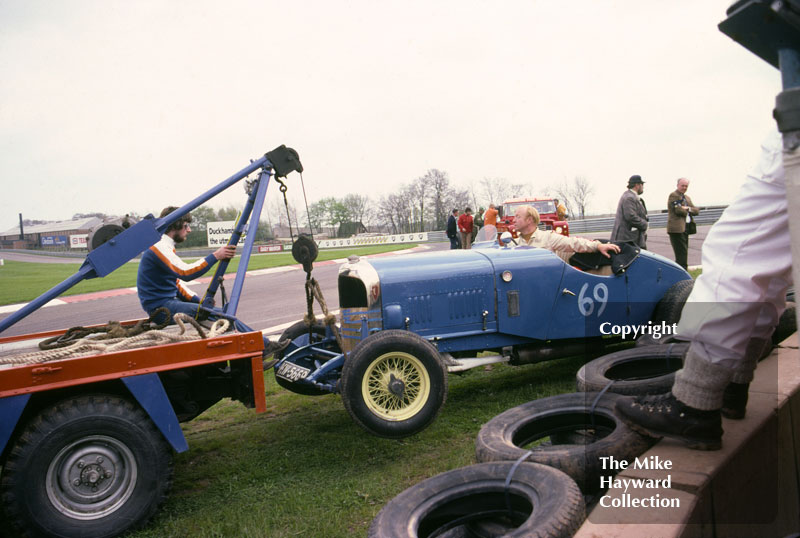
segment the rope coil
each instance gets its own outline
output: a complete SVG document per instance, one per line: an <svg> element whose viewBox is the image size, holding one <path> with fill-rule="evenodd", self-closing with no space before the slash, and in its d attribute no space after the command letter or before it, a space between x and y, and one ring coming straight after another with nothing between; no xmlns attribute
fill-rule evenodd
<svg viewBox="0 0 800 538"><path fill-rule="evenodd" d="M90 354L103 354L126 350L216 337L227 331L230 327L230 321L223 319L216 320L207 333L199 323L187 314L177 313L172 317L179 328L177 335L174 331L159 329L153 329L130 336L111 337L108 332L101 336L93 337L92 333L58 347L26 353L10 357L0 358L0 365L22 365L42 363ZM195 328L196 334L188 334L187 329L187 324Z"/></svg>
<svg viewBox="0 0 800 538"><path fill-rule="evenodd" d="M147 320L141 320L131 327L123 327L119 321L109 321L106 325L90 328L78 326L68 329L64 334L44 340L37 345L42 350L50 350L70 346L75 342L97 333L96 340L131 337L154 329L161 330L169 324L170 312L166 307L160 307L153 312ZM155 319L163 314L164 322L151 326Z"/></svg>

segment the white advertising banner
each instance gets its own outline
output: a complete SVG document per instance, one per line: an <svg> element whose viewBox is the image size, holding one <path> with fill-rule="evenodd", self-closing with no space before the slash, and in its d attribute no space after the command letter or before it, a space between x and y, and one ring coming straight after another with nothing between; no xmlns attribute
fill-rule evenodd
<svg viewBox="0 0 800 538"><path fill-rule="evenodd" d="M217 222L207 222L207 235L208 247L218 247L226 245L229 241L232 234L235 228L235 221L221 221ZM246 236L246 230L244 230L240 239L240 243Z"/></svg>
<svg viewBox="0 0 800 538"><path fill-rule="evenodd" d="M283 246L281 245L261 245L256 248L259 253L280 252L283 250Z"/></svg>
<svg viewBox="0 0 800 538"><path fill-rule="evenodd" d="M428 232L415 232L417 233L387 235L381 236L365 236L346 238L322 240L317 242L319 249L330 248L337 248L359 246L366 246L386 244L425 242L428 240Z"/></svg>
<svg viewBox="0 0 800 538"><path fill-rule="evenodd" d="M78 234L74 235L69 235L70 248L87 248L88 234Z"/></svg>

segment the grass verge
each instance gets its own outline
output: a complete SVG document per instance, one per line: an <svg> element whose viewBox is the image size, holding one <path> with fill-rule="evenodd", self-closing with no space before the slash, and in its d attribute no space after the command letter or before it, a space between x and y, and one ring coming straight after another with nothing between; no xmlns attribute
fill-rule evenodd
<svg viewBox="0 0 800 538"><path fill-rule="evenodd" d="M30 301L77 272L81 263L67 264L20 262L7 260L0 268L0 305ZM71 295L131 287L136 286L136 275L138 268L138 261L126 264L104 278L85 280L67 291L62 295ZM344 258L352 254L367 255L413 248L417 244L385 245L349 249L321 250L316 261L323 261ZM248 266L248 270L254 270L296 264L290 252L273 254L252 255ZM227 273L234 273L238 267L240 258L238 255L230 262ZM214 275L212 269L205 276Z"/></svg>
<svg viewBox="0 0 800 538"><path fill-rule="evenodd" d="M437 420L421 434L402 440L379 439L365 432L352 422L337 395L309 397L294 394L278 387L271 372L267 373L268 411L258 415L236 403L225 400L183 427L191 450L176 457L175 479L171 494L159 514L146 528L130 536L138 538L175 537L340 537L365 536L372 519L389 500L410 486L435 474L474 463L474 442L481 425L507 409L535 399L574 390L575 372L585 360L577 358L519 367L497 366L471 370L461 375L450 375L449 399Z"/></svg>

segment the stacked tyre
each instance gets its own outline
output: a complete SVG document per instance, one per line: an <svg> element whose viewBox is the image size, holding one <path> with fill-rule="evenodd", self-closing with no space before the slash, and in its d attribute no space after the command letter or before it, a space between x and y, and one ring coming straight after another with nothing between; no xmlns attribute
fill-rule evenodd
<svg viewBox="0 0 800 538"><path fill-rule="evenodd" d="M652 444L652 440L633 431L618 419L614 412L614 405L621 396L615 394L590 392L562 394L529 402L505 411L488 422L481 428L476 441L476 457L479 462L523 460L543 464L560 470L572 478L584 493L590 494L600 489L600 478L603 473L601 457L612 456L619 460L631 460L646 451Z"/></svg>
<svg viewBox="0 0 800 538"><path fill-rule="evenodd" d="M675 372L682 367L684 357L689 345L688 343L673 343L662 345L652 345L632 348L602 356L587 363L580 368L576 376L577 390L583 392L605 391L617 394L632 395L656 394L669 392L673 384Z"/></svg>
<svg viewBox="0 0 800 538"><path fill-rule="evenodd" d="M419 538L432 536L454 538L493 537L497 536L535 538L565 538L573 536L585 517L585 507L578 487L567 475L553 468L538 464L502 461L474 465L439 474L405 490L385 505L372 522L368 534L370 538Z"/></svg>

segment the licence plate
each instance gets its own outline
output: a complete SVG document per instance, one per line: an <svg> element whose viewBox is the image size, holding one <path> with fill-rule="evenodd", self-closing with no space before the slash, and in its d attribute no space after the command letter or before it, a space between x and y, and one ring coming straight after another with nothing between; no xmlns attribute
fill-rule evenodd
<svg viewBox="0 0 800 538"><path fill-rule="evenodd" d="M307 377L310 373L310 369L299 366L289 362L284 362L276 372L276 375L289 381L293 382Z"/></svg>

